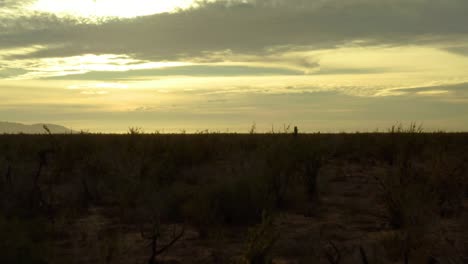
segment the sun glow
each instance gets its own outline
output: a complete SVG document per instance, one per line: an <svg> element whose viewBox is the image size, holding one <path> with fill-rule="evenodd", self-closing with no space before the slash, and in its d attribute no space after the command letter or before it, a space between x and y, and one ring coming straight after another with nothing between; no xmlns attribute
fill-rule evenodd
<svg viewBox="0 0 468 264"><path fill-rule="evenodd" d="M196 0L154 0L150 1L146 0L38 0L30 6L30 9L35 11L48 12L60 15L69 15L79 17L90 18L117 17L126 18L169 12L173 12L179 9L189 8L195 4Z"/></svg>
<svg viewBox="0 0 468 264"><path fill-rule="evenodd" d="M8 78L14 80L37 79L51 77L63 76L77 74L82 74L95 71L102 72L123 72L133 70L139 70L175 67L193 65L189 62L165 61L156 62L150 61L144 61L133 58L127 55L111 54L102 54L98 55L92 54L85 54L78 56L65 57L61 58L57 57L52 58L8 60L4 58L5 56L27 54L32 51L39 50L41 48L33 47L16 50L8 50L3 53L0 49L0 65L5 65L13 69L23 69L27 72Z"/></svg>

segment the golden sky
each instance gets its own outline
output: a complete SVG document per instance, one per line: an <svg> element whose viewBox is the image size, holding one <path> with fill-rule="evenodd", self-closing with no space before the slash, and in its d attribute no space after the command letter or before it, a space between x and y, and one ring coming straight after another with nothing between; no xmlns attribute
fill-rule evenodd
<svg viewBox="0 0 468 264"><path fill-rule="evenodd" d="M254 122L261 131L289 124L297 125L307 131L368 131L387 128L397 122L421 122L429 131L438 129L454 131L468 130L468 40L468 0L431 1L427 0L227 0L199 1L189 0L167 1L131 0L0 0L0 121L31 123L45 122L98 132L124 132L131 126L141 127L146 131L195 131L204 129L246 132Z"/></svg>

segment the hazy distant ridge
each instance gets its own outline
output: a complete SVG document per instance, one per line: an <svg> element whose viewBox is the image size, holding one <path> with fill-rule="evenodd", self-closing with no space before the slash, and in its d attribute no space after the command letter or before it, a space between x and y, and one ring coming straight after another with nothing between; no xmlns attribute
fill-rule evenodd
<svg viewBox="0 0 468 264"><path fill-rule="evenodd" d="M19 123L5 122L0 122L0 134L16 134L20 133L31 134L42 134L47 133L43 127L45 125L49 128L52 133L57 134L68 134L76 131L70 129L63 126L52 124L46 124L41 123L37 124L27 125Z"/></svg>

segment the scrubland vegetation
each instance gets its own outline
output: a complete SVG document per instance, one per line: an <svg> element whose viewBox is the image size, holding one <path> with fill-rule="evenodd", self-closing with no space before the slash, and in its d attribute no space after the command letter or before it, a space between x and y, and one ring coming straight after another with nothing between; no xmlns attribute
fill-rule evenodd
<svg viewBox="0 0 468 264"><path fill-rule="evenodd" d="M455 263L468 263L468 133L424 133L414 125L407 129L393 128L387 133L325 134L270 133L264 134L220 134L216 133L184 134L143 134L137 129L131 129L127 135L101 135L91 134L63 135L0 135L0 263L265 263Z"/></svg>

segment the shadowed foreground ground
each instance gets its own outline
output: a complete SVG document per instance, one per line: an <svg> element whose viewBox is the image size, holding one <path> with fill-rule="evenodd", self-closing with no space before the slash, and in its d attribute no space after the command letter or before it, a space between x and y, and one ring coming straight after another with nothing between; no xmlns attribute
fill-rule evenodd
<svg viewBox="0 0 468 264"><path fill-rule="evenodd" d="M415 129L383 134L342 134L328 135L256 134L142 135L135 131L128 135L3 135L0 139L0 263L331 263L468 263L468 134L422 133Z"/></svg>

